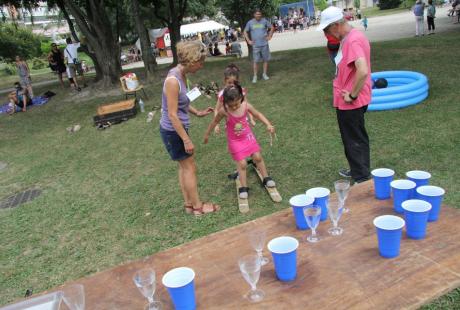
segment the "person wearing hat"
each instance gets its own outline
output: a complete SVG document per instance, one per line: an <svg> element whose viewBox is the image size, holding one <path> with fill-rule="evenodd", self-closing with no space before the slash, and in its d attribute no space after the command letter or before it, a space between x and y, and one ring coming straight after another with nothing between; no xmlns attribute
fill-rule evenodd
<svg viewBox="0 0 460 310"><path fill-rule="evenodd" d="M341 9L331 6L324 10L321 14L321 21L318 30L333 36L340 41L340 48L335 58L336 70L336 75L333 82L333 100L345 153L350 169L340 169L339 174L345 177L351 177L357 183L364 182L370 178L370 155L369 140L365 125L364 115L371 100L371 82L370 45L368 40L362 32L352 27L345 19Z"/></svg>

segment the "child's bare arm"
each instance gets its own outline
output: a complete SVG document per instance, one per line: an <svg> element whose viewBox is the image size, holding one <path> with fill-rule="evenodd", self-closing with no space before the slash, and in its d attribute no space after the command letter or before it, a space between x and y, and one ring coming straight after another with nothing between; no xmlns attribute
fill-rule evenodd
<svg viewBox="0 0 460 310"><path fill-rule="evenodd" d="M248 110L254 117L258 119L267 126L267 130L271 133L274 133L275 130L273 125L270 122L262 113L255 109L252 105L248 103Z"/></svg>
<svg viewBox="0 0 460 310"><path fill-rule="evenodd" d="M225 111L224 113L223 109L220 109L218 113L214 117L212 121L208 127L205 133L204 138L204 143L207 144L209 137L210 132L216 127L225 115Z"/></svg>
<svg viewBox="0 0 460 310"><path fill-rule="evenodd" d="M223 108L223 104L222 103L219 99L218 97L215 108L214 113L215 116L219 114L217 113ZM218 123L214 128L214 130L215 134L219 134L220 132L220 127Z"/></svg>

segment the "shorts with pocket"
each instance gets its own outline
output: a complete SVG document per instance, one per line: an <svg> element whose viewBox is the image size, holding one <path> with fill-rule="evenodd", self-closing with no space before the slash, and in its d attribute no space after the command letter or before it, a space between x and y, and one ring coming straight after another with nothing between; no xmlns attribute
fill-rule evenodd
<svg viewBox="0 0 460 310"><path fill-rule="evenodd" d="M161 137L166 149L170 156L173 161L180 161L186 159L192 155L185 151L184 144L182 138L178 135L176 131L170 131L163 129L160 125L160 131ZM187 133L188 133L188 129L185 129Z"/></svg>
<svg viewBox="0 0 460 310"><path fill-rule="evenodd" d="M270 60L270 53L269 46L267 43L267 45L259 47L253 47L253 61L256 62L266 62Z"/></svg>
<svg viewBox="0 0 460 310"><path fill-rule="evenodd" d="M82 68L81 64L76 65L73 63L69 63L67 64L70 74L71 77L76 77L76 72L77 72L81 75L83 71Z"/></svg>

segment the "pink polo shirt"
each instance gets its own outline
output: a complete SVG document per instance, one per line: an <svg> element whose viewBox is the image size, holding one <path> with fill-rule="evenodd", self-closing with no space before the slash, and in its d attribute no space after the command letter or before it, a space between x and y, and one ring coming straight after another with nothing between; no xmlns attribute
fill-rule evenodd
<svg viewBox="0 0 460 310"><path fill-rule="evenodd" d="M361 31L354 29L352 29L346 37L341 42L341 48L338 53L336 58L337 74L333 82L334 102L334 106L340 110L350 110L360 108L369 104L371 100L371 84L370 47L369 41ZM354 62L361 57L365 57L368 67L369 73L364 85L358 95L357 99L349 103L345 102L341 93L341 90L346 90L351 92L356 78L356 69Z"/></svg>

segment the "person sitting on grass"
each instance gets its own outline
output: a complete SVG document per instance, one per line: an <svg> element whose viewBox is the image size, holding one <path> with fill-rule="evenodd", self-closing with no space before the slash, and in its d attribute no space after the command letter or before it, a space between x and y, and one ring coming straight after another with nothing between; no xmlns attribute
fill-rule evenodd
<svg viewBox="0 0 460 310"><path fill-rule="evenodd" d="M222 54L219 49L218 47L218 43L216 41L214 44L214 47L212 55L215 56L221 56Z"/></svg>
<svg viewBox="0 0 460 310"><path fill-rule="evenodd" d="M223 118L226 118L226 126L228 149L237 166L238 174L241 186L238 190L240 199L248 199L248 190L246 176L247 163L246 158L250 156L261 173L263 178L263 185L269 187L275 187L276 184L268 174L264 161L261 154L261 149L252 131L248 122L248 113L250 113L256 118L266 125L268 131L272 136L275 132L275 128L264 115L255 109L245 98L242 87L237 82L225 88L223 94L223 106L208 127L205 133L204 139L204 143L207 144L211 132Z"/></svg>
<svg viewBox="0 0 460 310"><path fill-rule="evenodd" d="M8 96L8 97L10 101L10 110L9 114L13 114L13 113L21 111L26 112L27 108L25 107L32 105L32 102L27 88L23 88L19 82L17 82L13 85L15 85L15 90L11 92Z"/></svg>

